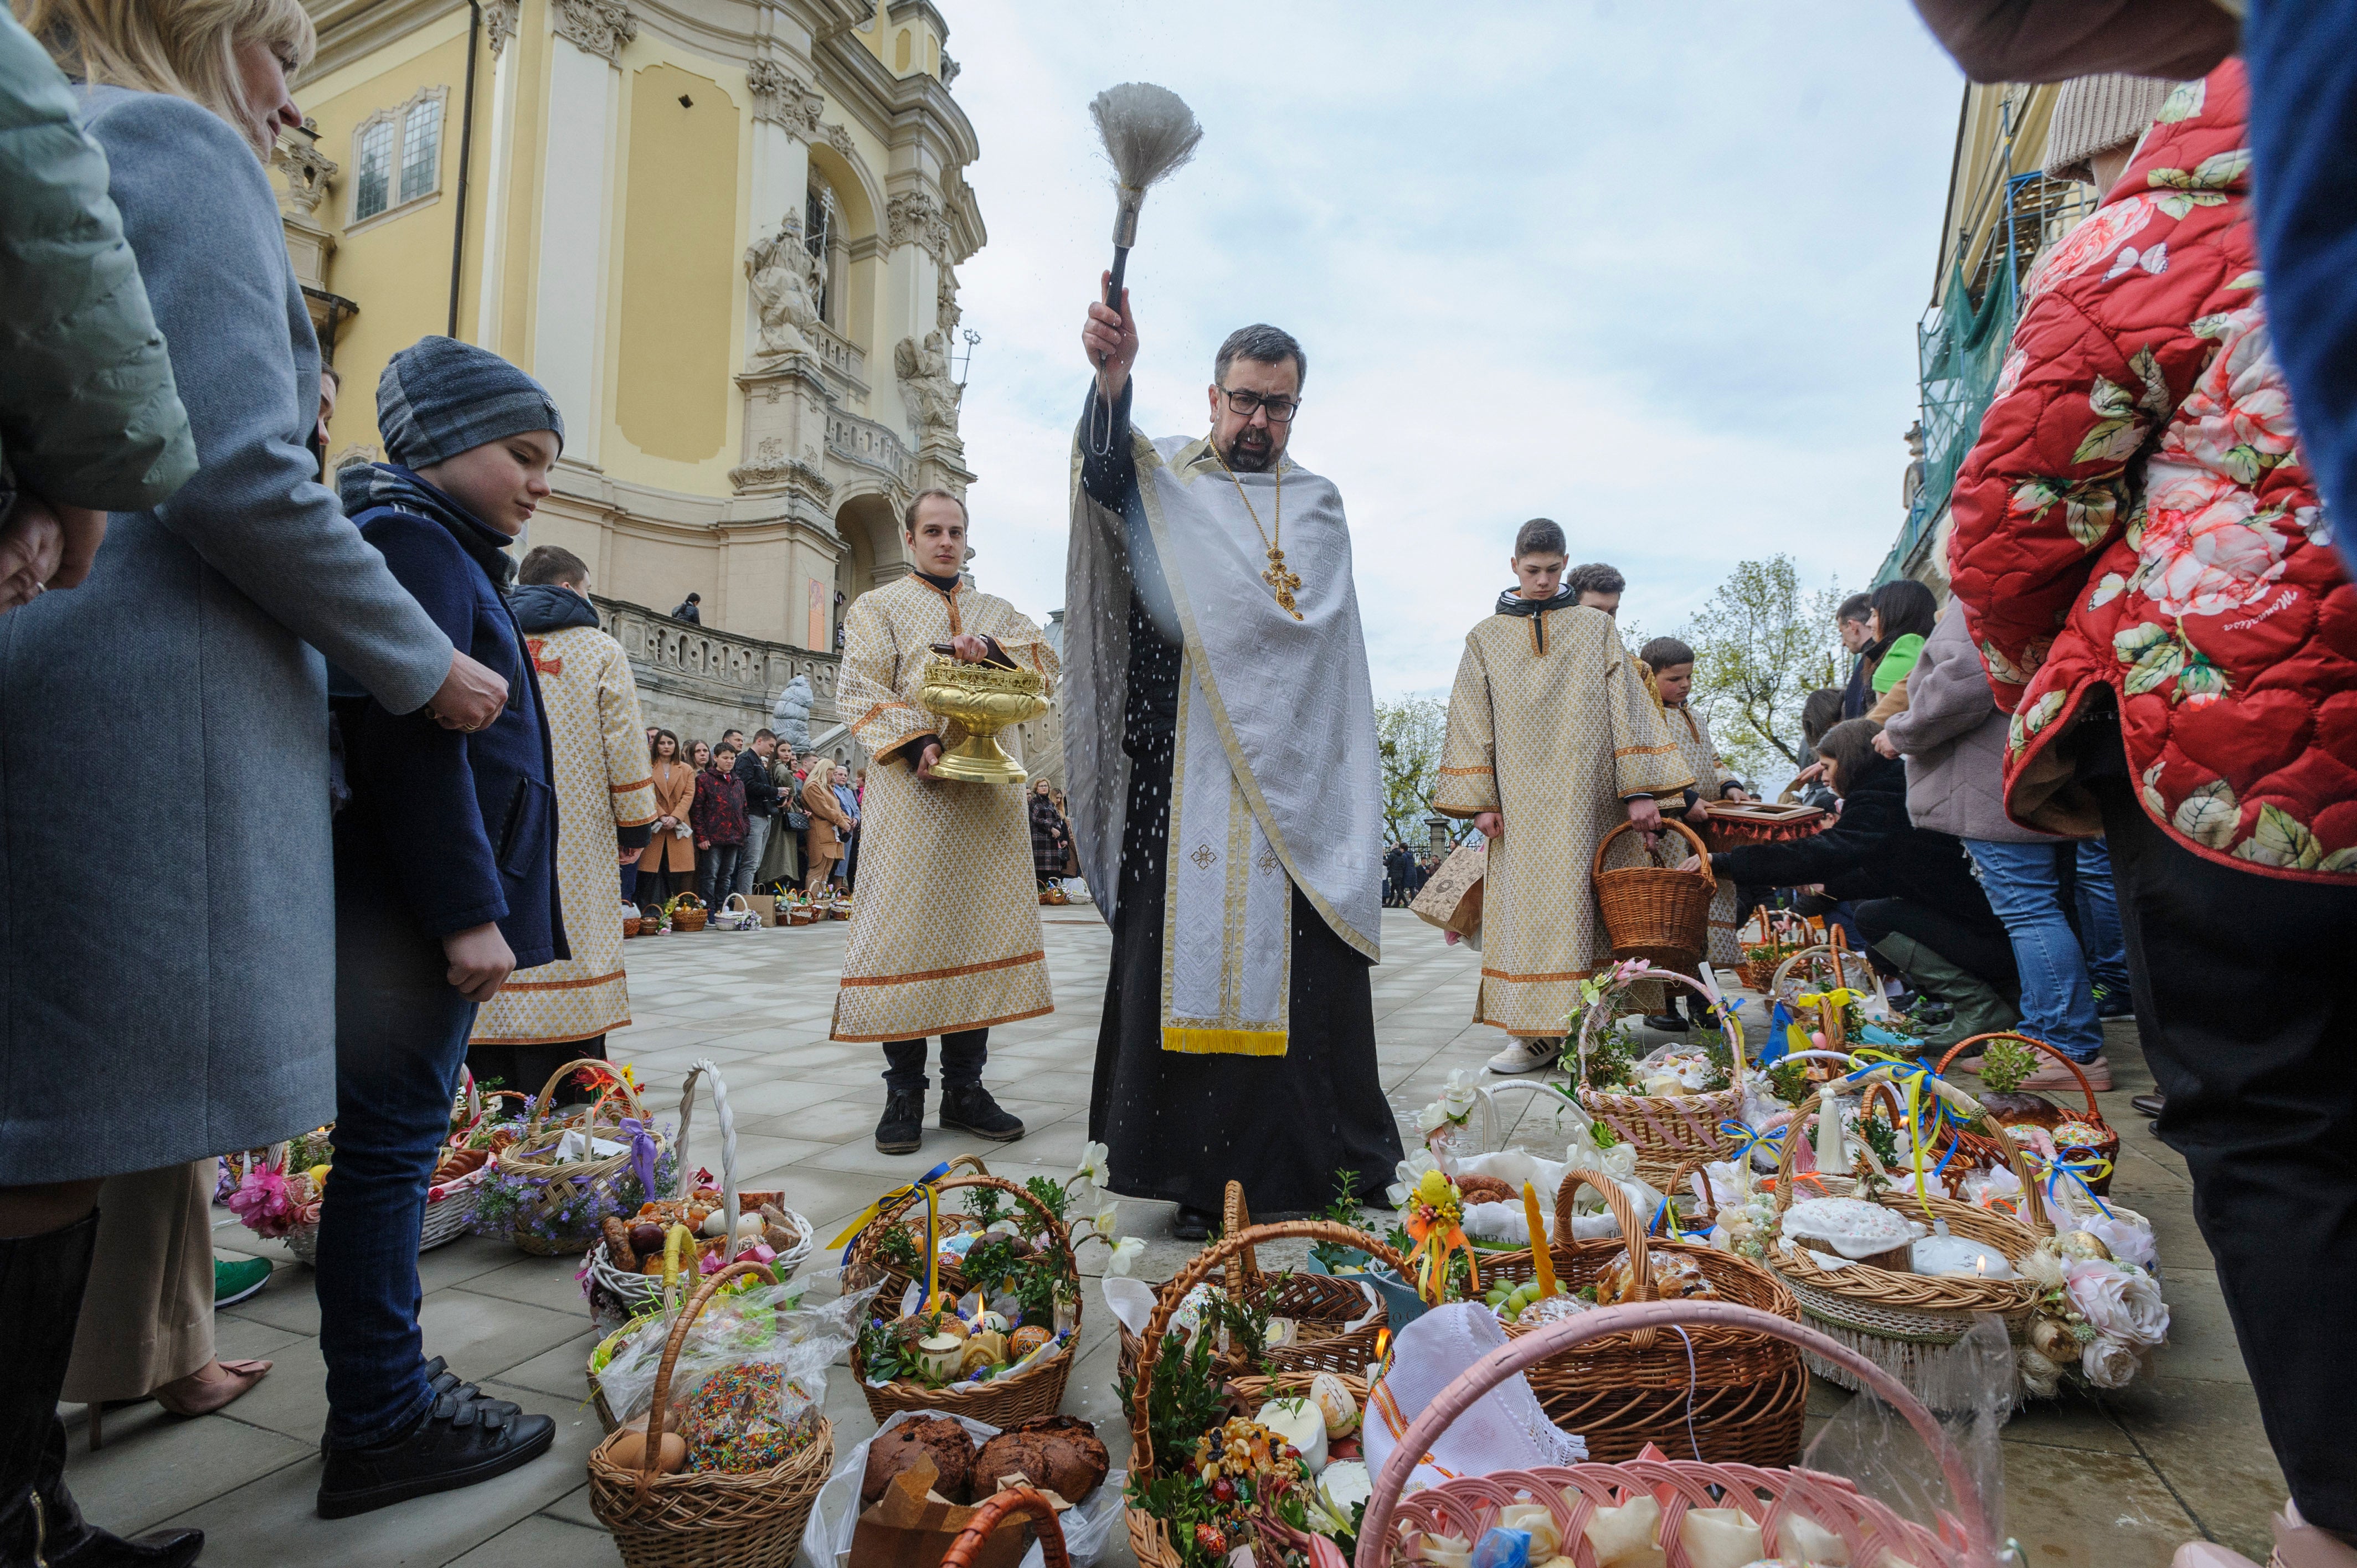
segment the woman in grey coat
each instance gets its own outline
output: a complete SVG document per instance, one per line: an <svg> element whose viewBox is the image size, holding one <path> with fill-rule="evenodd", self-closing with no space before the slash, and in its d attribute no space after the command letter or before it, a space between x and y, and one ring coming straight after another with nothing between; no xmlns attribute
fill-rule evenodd
<svg viewBox="0 0 2357 1568"><path fill-rule="evenodd" d="M505 684L456 651L317 483L305 440L316 419L317 353L261 160L280 125L300 123L284 82L313 47L309 23L293 0L197 8L160 0L137 7L41 0L24 10L29 27L70 74L91 74L89 60L144 61L155 51L79 30L135 27L159 38L190 99L104 86L84 94L83 126L107 153L112 196L163 333L202 467L171 499L147 511L114 514L87 582L0 618L0 792L6 970L0 997L0 1299L21 1374L0 1381L0 1559L104 1563L188 1563L194 1542L120 1543L82 1524L61 1484L63 1435L53 1416L97 1224L91 1208L100 1179L283 1139L334 1114L333 945L324 652L388 706L472 728L498 711ZM110 809L71 765L92 730L128 723L192 764L177 789L149 796L135 814ZM96 900L55 901L75 888L98 890Z"/></svg>

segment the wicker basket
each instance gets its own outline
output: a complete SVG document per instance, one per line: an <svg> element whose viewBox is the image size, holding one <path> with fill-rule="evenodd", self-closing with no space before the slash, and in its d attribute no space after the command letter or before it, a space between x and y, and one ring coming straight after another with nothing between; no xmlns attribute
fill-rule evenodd
<svg viewBox="0 0 2357 1568"><path fill-rule="evenodd" d="M2055 1058L2068 1068L2085 1101L2085 1112L2074 1114L2072 1119L2100 1130L2102 1136L2091 1144L2072 1144L2072 1149L2083 1149L2105 1162L2102 1174L2083 1177L2087 1189L2097 1197L2109 1196L2115 1165L2121 1148L2121 1136L2102 1116L2094 1092L2079 1063L2046 1042L2016 1032L2001 1031L1975 1036L1958 1043L1941 1058L1937 1069L1944 1075L1952 1063L1969 1047L1999 1039L2018 1040ZM2003 1161L2003 1154L1994 1142L1971 1132L1951 1129L1946 1142L1954 1144L1960 1159L1983 1168L1993 1168Z"/></svg>
<svg viewBox="0 0 2357 1568"><path fill-rule="evenodd" d="M1700 837L1677 819L1663 818L1664 826L1684 836L1700 860L1698 870L1685 870L1648 864L1607 870L1604 857L1614 839L1636 827L1628 822L1606 833L1597 846L1591 875L1615 959L1641 958L1652 963L1672 969L1693 966L1706 950L1708 909L1716 890L1707 851Z"/></svg>
<svg viewBox="0 0 2357 1568"><path fill-rule="evenodd" d="M624 939L634 939L640 934L641 918L639 910L634 905L625 904L623 908L622 923Z"/></svg>
<svg viewBox="0 0 2357 1568"><path fill-rule="evenodd" d="M1878 994L1878 983L1867 956L1848 947L1846 935L1838 926L1832 927L1826 941L1792 953L1776 965L1765 991L1770 1001L1782 1001L1789 1005L1803 990L1824 990L1845 987L1868 994Z"/></svg>
<svg viewBox="0 0 2357 1568"><path fill-rule="evenodd" d="M1738 977L1748 989L1766 994L1772 993L1776 970L1786 957L1823 941L1823 924L1787 910L1771 910L1763 905L1754 909L1752 918L1759 925L1757 937L1748 930L1738 934L1738 948L1748 955L1737 967ZM1759 958L1749 956L1755 948L1769 950Z"/></svg>
<svg viewBox="0 0 2357 1568"><path fill-rule="evenodd" d="M1147 1408L1153 1364L1175 1312L1194 1287L1239 1261L1254 1244L1295 1238L1359 1248L1405 1274L1406 1261L1383 1243L1351 1228L1323 1220L1293 1220L1247 1227L1231 1232L1199 1254L1161 1290L1138 1348L1130 1407L1132 1441L1129 1474L1133 1487L1156 1475L1149 1422L1139 1413ZM1126 1527L1140 1568L1183 1568L1182 1560L1171 1541L1165 1521L1131 1505L1125 1508ZM1238 1379L1240 1390L1251 1381L1264 1391L1276 1383L1318 1369L1297 1368L1268 1381ZM1364 1398L1363 1361L1344 1375L1361 1380L1352 1384L1354 1395Z"/></svg>
<svg viewBox="0 0 2357 1568"><path fill-rule="evenodd" d="M673 897L666 907L673 929L682 933L702 932L707 921L708 912L701 898L692 893L683 892Z"/></svg>
<svg viewBox="0 0 2357 1568"><path fill-rule="evenodd" d="M636 1090L604 1061L586 1058L558 1068L532 1103L524 1134L503 1154L501 1164L508 1177L530 1180L539 1185L533 1206L539 1213L552 1215L587 1197L588 1219L578 1222L558 1240L548 1240L521 1226L510 1234L516 1247L536 1255L557 1256L586 1252L599 1238L598 1220L627 1207L614 1194L614 1183L631 1169L630 1150L607 1158L559 1163L548 1157L567 1130L595 1131L603 1102L584 1114L576 1110L552 1124L547 1118L555 1090L571 1073L585 1068L606 1075L630 1117L647 1126L660 1156L666 1141L651 1125Z"/></svg>
<svg viewBox="0 0 2357 1568"><path fill-rule="evenodd" d="M1223 1271L1223 1287L1232 1299L1265 1305L1272 1317L1290 1318L1296 1328L1291 1343L1265 1353L1263 1360L1277 1373L1306 1375L1322 1370L1357 1378L1377 1359L1377 1342L1390 1324L1379 1303L1372 1317L1367 1295L1350 1277L1296 1271L1267 1274L1258 1266L1254 1241L1275 1240L1274 1227L1255 1227L1251 1220L1241 1182L1231 1180L1226 1188L1222 1237L1243 1240ZM1320 1236L1362 1251L1408 1280L1409 1266L1402 1256L1371 1234L1338 1227L1348 1237ZM1134 1378L1142 1341L1123 1326L1116 1368L1122 1380ZM1175 1281L1156 1287L1158 1298L1178 1305L1168 1294ZM1240 1374L1245 1370L1241 1359L1230 1356L1229 1370Z"/></svg>
<svg viewBox="0 0 2357 1568"><path fill-rule="evenodd" d="M1695 1159L1717 1160L1730 1157L1736 1143L1723 1129L1723 1123L1741 1122L1744 1100L1741 1085L1746 1064L1741 1024L1731 1007L1724 1012L1732 1058L1732 1086L1726 1090L1686 1095L1644 1095L1593 1090L1586 1084L1586 1065L1595 1030L1610 1022L1618 996L1630 985L1650 981L1687 986L1716 1004L1721 1001L1704 983L1689 975L1652 966L1622 974L1617 984L1602 993L1582 1015L1577 1040L1581 1067L1575 1099L1592 1118L1603 1122L1635 1152L1640 1175L1656 1187L1680 1165Z"/></svg>
<svg viewBox="0 0 2357 1568"><path fill-rule="evenodd" d="M831 1472L834 1455L832 1426L822 1419L817 1441L779 1466L741 1473L709 1472L663 1475L654 1467L667 1415L671 1380L689 1326L726 1281L749 1273L770 1278L770 1270L759 1264L733 1264L707 1279L673 1325L657 1369L642 1468L625 1468L609 1456L617 1439L610 1435L591 1453L587 1464L592 1512L612 1535L626 1568L791 1568L817 1494Z"/></svg>
<svg viewBox="0 0 2357 1568"><path fill-rule="evenodd" d="M723 1204L725 1213L740 1214L736 1130L725 1084L716 1065L707 1059L696 1061L683 1082L674 1148L673 1199L684 1198L693 1188L689 1138L698 1079L708 1078L720 1134ZM592 1321L602 1330L611 1331L660 1304L662 1293L662 1276L625 1271L614 1263L608 1244L601 1238L588 1251L583 1286ZM811 1221L780 1204L786 1225L765 1225L763 1240L779 1253L770 1265L779 1283L790 1280L815 1246Z"/></svg>
<svg viewBox="0 0 2357 1568"><path fill-rule="evenodd" d="M1806 1320L1885 1369L1922 1398L1936 1380L1938 1363L1984 1313L2000 1317L2016 1341L2024 1334L2040 1294L2027 1279L1972 1280L1893 1272L1859 1262L1827 1269L1806 1249L1784 1247L1780 1237L1770 1237L1766 1256L1768 1266L1792 1292ZM1895 1187L1878 1199L1882 1206L1910 1217L1925 1210L1957 1234L1997 1250L2017 1266L2054 1230L2012 1140L1994 1133L2022 1187L2026 1222L1956 1199ZM1824 1096L1812 1095L1794 1113L1792 1134L1781 1141L1775 1209L1780 1218L1792 1201L1795 1151ZM1958 1112L1995 1130L1979 1104L1953 1085L1927 1074L1923 1083ZM1883 1065L1852 1076L1850 1082L1864 1087L1919 1069ZM1859 1387L1840 1366L1813 1359L1812 1369L1846 1387Z"/></svg>
<svg viewBox="0 0 2357 1568"><path fill-rule="evenodd" d="M1636 1457L1649 1442L1663 1451L1717 1463L1788 1466L1799 1455L1810 1382L1798 1349L1754 1332L1708 1326L1690 1332L1691 1344L1648 1329L1592 1342L1577 1353L1550 1359L1530 1369L1528 1380L1551 1421L1586 1439L1590 1457L1608 1463ZM1621 1187L1581 1169L1566 1172L1556 1197L1555 1237L1571 1238L1573 1198L1582 1183L1601 1192L1620 1227L1620 1237L1555 1240L1549 1248L1556 1276L1568 1292L1593 1283L1625 1250L1642 1301L1654 1299L1648 1257L1667 1252L1694 1261L1718 1297L1797 1323L1801 1310L1792 1294L1768 1271L1729 1252L1695 1242L1650 1238ZM1520 1282L1534 1275L1534 1253L1523 1251L1486 1257L1483 1272L1493 1278ZM1504 1325L1509 1340L1542 1332L1543 1326Z"/></svg>
<svg viewBox="0 0 2357 1568"><path fill-rule="evenodd" d="M421 1254L456 1240L467 1229L480 1186L499 1161L494 1151L474 1168L446 1182L429 1184L421 1225L418 1251ZM485 1101L470 1072L462 1066L459 1092L454 1104L453 1121L458 1124L443 1154L457 1151L485 1117ZM315 1267L319 1227L317 1219L294 1226L283 1239L290 1253L299 1262ZM264 1155L285 1177L308 1190L308 1176L300 1172L288 1176L285 1165L289 1144L273 1144Z"/></svg>
<svg viewBox="0 0 2357 1568"><path fill-rule="evenodd" d="M889 1382L879 1387L868 1382L856 1342L850 1350L850 1368L875 1420L879 1423L898 1412L931 1412L967 1417L1002 1429L1057 1413L1077 1355L1080 1322L1079 1275L1068 1230L1057 1218L1017 1183L985 1175L944 1177L931 1184L937 1195L960 1188L988 1188L1004 1192L1032 1210L1044 1226L1050 1248L1063 1258L1072 1292L1072 1320L1063 1343L1018 1369L971 1387L933 1389L914 1383ZM910 1192L888 1208L879 1208L860 1239L894 1220L904 1208L921 1199ZM938 1274L943 1290L951 1289L949 1270ZM961 1293L970 1285L961 1277L956 1287Z"/></svg>
<svg viewBox="0 0 2357 1568"><path fill-rule="evenodd" d="M1841 1538L1846 1550L1835 1560L1857 1563L1904 1563L1917 1568L1994 1568L1997 1564L1974 1477L1936 1419L1906 1387L1855 1351L1804 1326L1735 1304L1688 1300L1613 1307L1555 1323L1491 1351L1439 1393L1414 1421L1375 1479L1360 1530L1354 1568L1386 1568L1416 1561L1412 1537L1448 1535L1478 1541L1509 1504L1535 1502L1548 1508L1561 1536L1582 1564L1594 1561L1584 1537L1596 1510L1649 1498L1659 1500L1658 1551L1648 1560L1680 1565L1693 1561L1683 1541L1684 1521L1693 1509L1739 1507L1759 1524L1769 1547L1782 1546L1784 1561L1798 1561L1802 1553L1781 1532L1788 1513L1799 1512ZM1458 1477L1402 1497L1414 1466L1454 1423L1510 1377L1578 1353L1600 1340L1652 1331L1666 1338L1679 1329L1696 1337L1721 1329L1784 1341L1835 1367L1894 1407L1931 1449L1954 1504L1930 1527L1910 1522L1839 1477L1810 1471L1655 1458Z"/></svg>

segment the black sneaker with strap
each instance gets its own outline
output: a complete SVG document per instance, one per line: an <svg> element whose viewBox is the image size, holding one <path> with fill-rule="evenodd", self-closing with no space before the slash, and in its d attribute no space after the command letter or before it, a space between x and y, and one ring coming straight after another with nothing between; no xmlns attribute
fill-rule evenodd
<svg viewBox="0 0 2357 1568"><path fill-rule="evenodd" d="M418 1497L464 1487L502 1475L546 1453L554 1444L554 1422L548 1416L524 1412L517 1403L488 1397L476 1384L461 1381L438 1357L425 1368L435 1402L404 1434L368 1447L329 1450L317 1498L317 1511L323 1520L349 1517Z"/></svg>
<svg viewBox="0 0 2357 1568"><path fill-rule="evenodd" d="M945 1086L940 1113L940 1125L945 1130L963 1130L991 1141L1011 1142L1025 1136L1025 1123L998 1106L986 1089L978 1083Z"/></svg>

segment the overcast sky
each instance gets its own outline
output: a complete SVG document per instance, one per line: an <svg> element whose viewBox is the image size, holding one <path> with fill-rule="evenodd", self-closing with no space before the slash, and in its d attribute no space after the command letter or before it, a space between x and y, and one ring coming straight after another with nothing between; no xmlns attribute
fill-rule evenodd
<svg viewBox="0 0 2357 1568"><path fill-rule="evenodd" d="M1450 6L1391 1L1075 5L1062 0L944 0L960 100L977 128L983 156L970 169L990 242L960 273L966 325L983 333L963 408L980 584L1040 618L1062 601L1070 435L1087 377L1076 339L1087 296L1109 260L1113 197L1085 106L1098 90L1125 80L1156 81L1189 101L1206 131L1200 155L1150 197L1128 274L1142 338L1137 417L1153 435L1200 431L1213 349L1233 326L1267 319L1302 340L1311 365L1291 455L1338 482L1348 510L1378 699L1447 687L1466 632L1503 585L1514 527L1538 513L1566 525L1575 559L1612 561L1632 582L1624 612L1654 631L1682 622L1738 558L1790 551L1809 584L1862 587L1895 537L1905 431L1917 406L1913 328L1928 299L1963 81L1901 0L1707 0Z"/></svg>

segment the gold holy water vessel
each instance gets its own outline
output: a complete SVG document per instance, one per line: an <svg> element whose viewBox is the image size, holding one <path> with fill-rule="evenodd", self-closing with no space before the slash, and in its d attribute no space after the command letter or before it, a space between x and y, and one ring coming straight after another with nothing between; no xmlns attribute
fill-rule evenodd
<svg viewBox="0 0 2357 1568"><path fill-rule="evenodd" d="M1048 711L1042 677L1035 671L963 662L938 656L925 667L917 701L930 714L955 721L963 734L952 745L947 745L932 776L961 781L994 784L1027 782L1028 773L996 743L996 735L1008 725L1022 723Z"/></svg>

